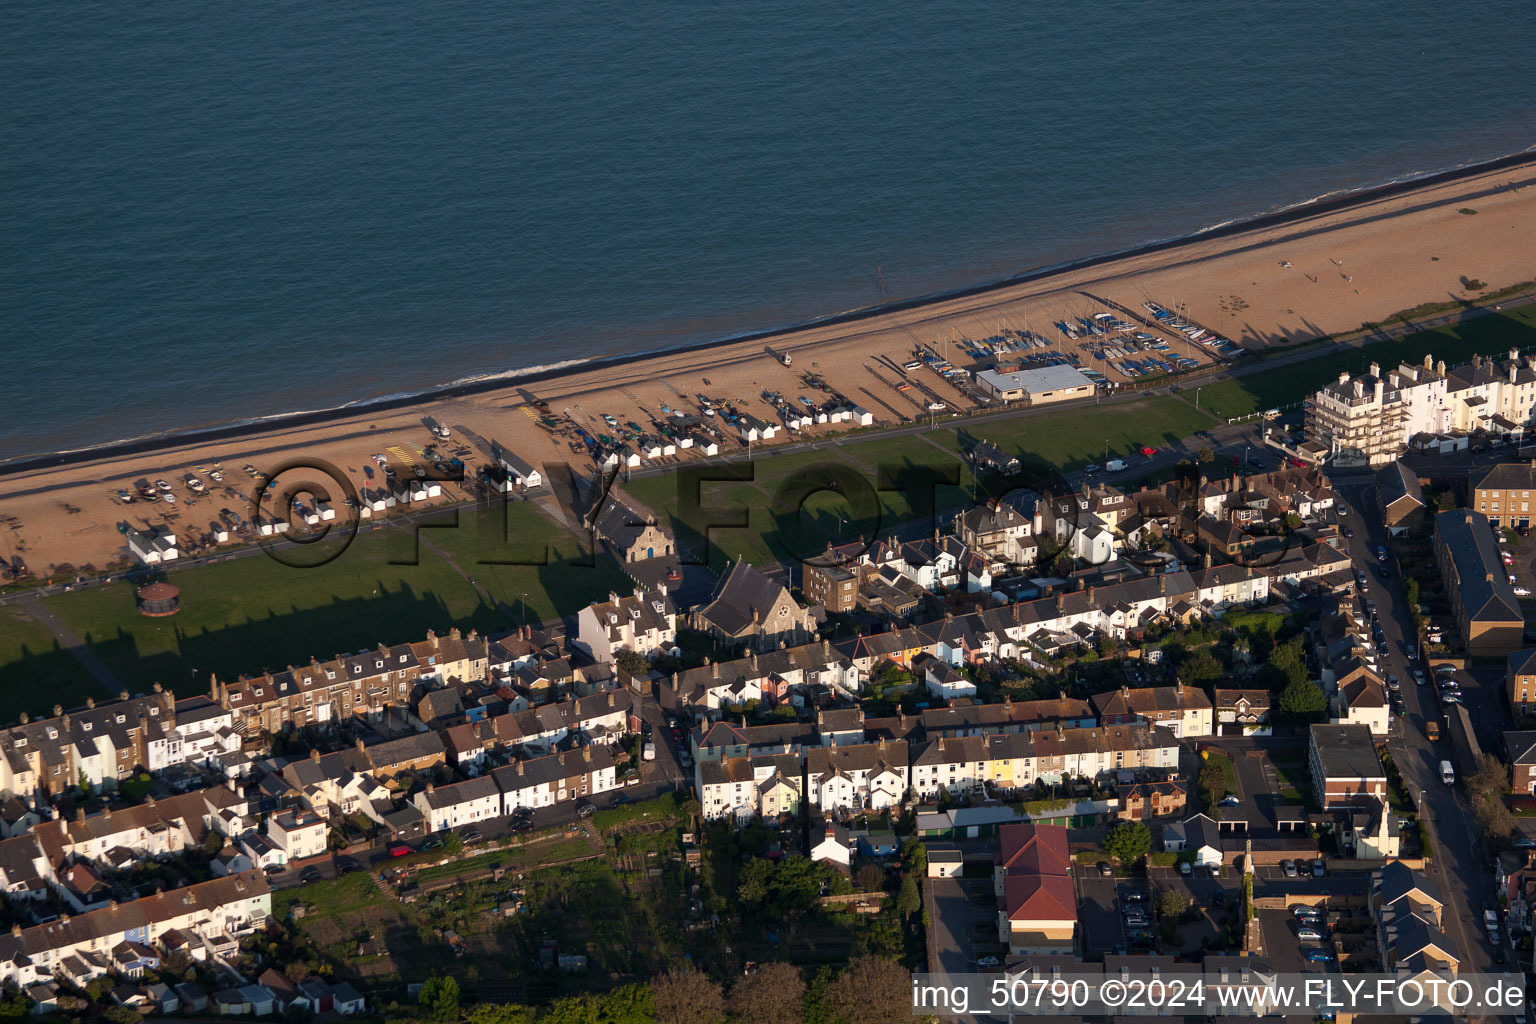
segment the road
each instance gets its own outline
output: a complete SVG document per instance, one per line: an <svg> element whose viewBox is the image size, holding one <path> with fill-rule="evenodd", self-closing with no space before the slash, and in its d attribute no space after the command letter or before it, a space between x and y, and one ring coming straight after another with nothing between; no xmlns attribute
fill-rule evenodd
<svg viewBox="0 0 1536 1024"><path fill-rule="evenodd" d="M1422 662L1410 665L1404 650L1405 643L1416 643L1399 576L1393 568L1385 584L1376 575L1376 548L1388 541L1373 479L1366 474L1334 477L1334 490L1350 510L1340 518L1356 532L1346 543L1355 565L1371 573L1368 596L1373 600L1390 648L1380 671L1399 676L1407 717L1393 729L1387 744L1410 796L1429 827L1434 858L1426 873L1438 884L1446 904L1443 911L1444 929L1457 946L1463 973L1493 970L1492 948L1479 925L1484 904L1494 898L1490 859L1474 829L1462 785L1445 786L1440 777L1438 762L1455 757L1433 685L1416 685L1410 672ZM1487 724L1490 735L1507 726L1496 672L1473 671L1478 683L1465 686L1467 709L1476 721ZM1441 723L1440 743L1430 744L1424 726L1431 720Z"/></svg>

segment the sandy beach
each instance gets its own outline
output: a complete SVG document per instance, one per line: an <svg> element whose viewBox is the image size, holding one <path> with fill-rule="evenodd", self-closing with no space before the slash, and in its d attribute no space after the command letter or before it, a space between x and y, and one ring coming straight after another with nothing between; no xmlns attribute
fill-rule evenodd
<svg viewBox="0 0 1536 1024"><path fill-rule="evenodd" d="M395 449L420 460L420 449L435 442L424 422L429 417L453 428L452 448L466 444L471 471L488 460L480 442L493 440L532 464L568 461L587 473L592 463L541 426L529 400L537 398L595 433L604 433L601 415L647 423L665 406L696 413L698 393L729 401L763 419L777 419L760 393L776 389L792 402L811 394L801 377L809 370L889 426L922 413L921 394L897 391L891 383L915 346L991 336L1001 329L1039 331L1063 351L1072 350L1052 322L1106 309L1106 301L1140 312L1145 300L1171 306L1249 349L1282 346L1322 334L1339 334L1420 304L1473 298L1469 280L1495 289L1536 278L1536 168L1529 165L1427 187L1286 223L1188 244L850 323L808 327L779 336L583 369L549 380L388 410L362 410L319 424L284 427L229 440L174 442L155 452L16 472L0 478L0 556L21 556L38 577L60 564L101 569L126 554L117 523L146 527L170 521L184 540L204 534L225 506L248 516L252 479L240 469L247 462L264 471L298 456L332 462L358 488L378 484L364 475L372 454ZM113 495L142 479L165 479L175 486L177 505L119 502ZM222 463L225 483L189 505L184 477ZM958 410L967 404L956 390L926 372L920 379ZM1185 342L1175 350L1209 364L1209 351ZM809 437L837 430L836 425L810 428ZM789 353L794 365L784 366L774 353ZM449 485L442 500L464 496ZM1083 356L1085 368L1104 367Z"/></svg>

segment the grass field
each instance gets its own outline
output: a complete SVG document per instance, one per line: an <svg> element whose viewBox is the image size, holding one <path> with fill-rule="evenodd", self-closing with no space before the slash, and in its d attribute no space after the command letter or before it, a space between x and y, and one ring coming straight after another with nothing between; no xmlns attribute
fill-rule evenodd
<svg viewBox="0 0 1536 1024"><path fill-rule="evenodd" d="M752 462L722 468L720 475L735 474L744 479L703 482L696 512L681 514L680 487L689 486L687 477L669 473L635 480L621 486L634 499L671 521L683 547L697 550L707 533L713 563L742 556L755 564L809 556L830 541L850 541L930 516L931 511L959 506L970 501L975 481L963 454L982 438L1018 454L1023 461L1048 473L1103 459L1106 443L1111 454L1126 454L1143 444L1161 445L1210 426L1213 418L1170 396L1160 396L1122 405L1070 409L1057 414L998 421L974 428L949 426L910 435L853 441L830 450L761 456ZM743 515L749 519L747 528L721 526Z"/></svg>
<svg viewBox="0 0 1536 1024"><path fill-rule="evenodd" d="M1464 324L1415 333L1396 339L1372 343L1357 350L1329 354L1269 373L1260 372L1200 388L1200 408L1224 419L1298 402L1345 370L1355 375L1376 361L1385 371L1404 363L1419 364L1429 354L1451 366L1467 361L1472 355L1504 355L1510 348L1528 349L1536 346L1536 307L1525 306L1474 319ZM1186 389L1181 396L1193 402L1194 389Z"/></svg>
<svg viewBox="0 0 1536 1024"><path fill-rule="evenodd" d="M297 569L260 556L175 571L169 578L181 589L181 612L169 619L149 619L137 614L132 585L116 584L48 598L46 605L85 641L130 690L140 691L157 681L179 693L206 691L209 672L225 676L254 673L376 645L423 639L427 629L476 628L484 632L508 629L519 615L525 593L529 618L537 620L571 611L625 583L621 573L607 556L592 557L581 541L527 504L513 504L508 511L511 543L501 544L466 513L457 527L423 527L419 546L409 530L390 529L363 533L334 561L317 568ZM53 656L24 657L7 629L0 673L24 679ZM499 607L478 594L470 579L485 587ZM526 564L483 564L488 559Z"/></svg>
<svg viewBox="0 0 1536 1024"><path fill-rule="evenodd" d="M22 606L0 607L0 721L11 722L23 711L33 714L50 711L56 703L68 708L82 704L87 697L101 698L107 692L73 654L60 648L51 632L33 619Z"/></svg>

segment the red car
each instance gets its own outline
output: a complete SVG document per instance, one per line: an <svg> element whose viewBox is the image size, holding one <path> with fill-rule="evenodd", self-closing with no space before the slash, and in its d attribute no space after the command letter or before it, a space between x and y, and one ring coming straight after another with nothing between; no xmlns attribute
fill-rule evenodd
<svg viewBox="0 0 1536 1024"><path fill-rule="evenodd" d="M411 848L407 845L402 844L399 844L389 847L388 852L391 857L401 857L409 854L413 852Z"/></svg>
<svg viewBox="0 0 1536 1024"><path fill-rule="evenodd" d="M1159 449L1149 446L1142 446L1140 449L1140 455L1147 457L1151 457L1158 454Z"/></svg>

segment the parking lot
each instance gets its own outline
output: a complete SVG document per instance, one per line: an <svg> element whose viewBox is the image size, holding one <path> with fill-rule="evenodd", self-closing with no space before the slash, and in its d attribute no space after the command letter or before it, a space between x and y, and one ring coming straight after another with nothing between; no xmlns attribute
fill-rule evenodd
<svg viewBox="0 0 1536 1024"><path fill-rule="evenodd" d="M940 971L951 974L974 973L978 968L977 959L989 956L1000 956L1001 946L998 940L997 907L991 879L934 878L925 880L931 899L931 928L927 931L933 959Z"/></svg>
<svg viewBox="0 0 1536 1024"><path fill-rule="evenodd" d="M1124 954L1133 945L1133 936L1128 932L1122 910L1128 906L1141 906L1150 919L1150 893L1145 880L1132 878L1101 877L1096 865L1081 865L1077 868L1079 896L1079 923L1082 934L1082 947L1085 955ZM1149 930L1134 940L1138 948L1145 948L1153 940ZM1128 894L1141 894L1139 904Z"/></svg>
<svg viewBox="0 0 1536 1024"><path fill-rule="evenodd" d="M1306 959L1305 951L1309 948L1322 948L1326 943L1314 941L1305 942L1298 938L1300 922L1288 909L1260 910L1258 914L1264 943L1266 957L1273 969L1280 973L1315 973L1324 971L1337 973L1339 969L1337 962L1311 962Z"/></svg>

